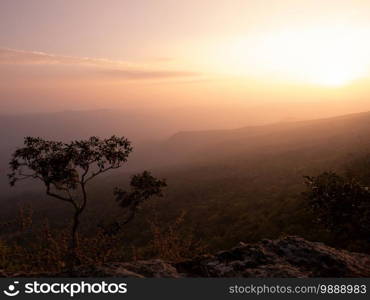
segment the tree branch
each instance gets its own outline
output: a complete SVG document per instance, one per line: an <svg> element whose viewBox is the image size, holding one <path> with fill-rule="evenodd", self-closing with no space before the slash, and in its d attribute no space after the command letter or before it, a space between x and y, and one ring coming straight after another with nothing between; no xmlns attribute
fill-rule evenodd
<svg viewBox="0 0 370 300"><path fill-rule="evenodd" d="M113 169L117 169L121 167L120 163L119 165L115 166L111 166L105 169L102 169L94 173L89 177L85 180L85 183L89 182L91 180L97 176L108 171Z"/></svg>
<svg viewBox="0 0 370 300"><path fill-rule="evenodd" d="M57 194L50 191L50 185L46 185L46 194L57 199L70 203L74 206L75 209L78 209L78 207L74 200L71 198L67 198Z"/></svg>

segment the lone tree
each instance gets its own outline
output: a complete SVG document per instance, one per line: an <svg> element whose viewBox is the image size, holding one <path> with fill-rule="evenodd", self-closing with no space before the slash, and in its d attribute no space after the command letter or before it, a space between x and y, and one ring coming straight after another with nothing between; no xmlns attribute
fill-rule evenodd
<svg viewBox="0 0 370 300"><path fill-rule="evenodd" d="M309 206L316 217L316 222L322 225L329 231L337 234L350 236L362 240L368 239L370 235L370 190L353 177L344 177L332 172L325 172L316 177L305 177L308 190L304 195Z"/></svg>
<svg viewBox="0 0 370 300"><path fill-rule="evenodd" d="M127 160L129 155L132 151L131 143L124 137L113 136L107 139L101 139L97 137L67 143L45 140L41 138L26 137L24 141L24 147L17 149L13 154L10 164L11 172L8 176L11 185L14 186L16 182L28 179L36 179L41 181L45 187L46 194L56 199L70 204L74 209L71 233L71 253L75 258L78 245L78 230L80 222L80 217L86 207L88 201L87 184L96 177L111 170L120 168ZM134 216L140 204L154 195L161 196L161 189L166 186L165 182L154 178L149 172L145 172L134 176L131 182L131 192L127 192L116 187L115 195L128 216L123 223L128 223Z"/></svg>

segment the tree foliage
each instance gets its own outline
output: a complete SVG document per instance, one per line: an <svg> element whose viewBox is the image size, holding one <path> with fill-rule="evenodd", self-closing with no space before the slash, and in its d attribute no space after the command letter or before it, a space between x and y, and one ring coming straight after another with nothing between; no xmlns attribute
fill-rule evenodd
<svg viewBox="0 0 370 300"><path fill-rule="evenodd" d="M163 196L162 189L168 186L165 180L158 179L151 175L151 173L147 171L142 172L144 173L133 175L130 182L130 190L128 191L121 188L115 188L114 192L115 200L119 203L120 207L124 209L125 215L120 221L116 221L104 228L106 234L113 235L117 233L121 228L132 220L135 216L141 205L150 198L154 196L161 197Z"/></svg>
<svg viewBox="0 0 370 300"><path fill-rule="evenodd" d="M17 149L14 153L10 165L12 172L9 174L10 184L14 185L17 181L30 178L39 179L44 182L49 193L53 187L60 192L66 192L67 194L59 197L70 199L68 192L88 182L98 175L109 170L119 168L126 162L128 157L132 150L131 143L124 137L111 136L113 137L106 139L101 139L97 137L91 137L87 140L74 141L68 144L54 141L48 141L41 138L26 137L24 141L24 147Z"/></svg>
<svg viewBox="0 0 370 300"><path fill-rule="evenodd" d="M343 177L332 172L326 172L316 177L306 177L306 182L308 190L305 194L306 199L315 216L317 222L323 225L329 230L334 233L349 235L361 239L368 239L370 234L370 192L369 188L359 183L355 178L349 177Z"/></svg>

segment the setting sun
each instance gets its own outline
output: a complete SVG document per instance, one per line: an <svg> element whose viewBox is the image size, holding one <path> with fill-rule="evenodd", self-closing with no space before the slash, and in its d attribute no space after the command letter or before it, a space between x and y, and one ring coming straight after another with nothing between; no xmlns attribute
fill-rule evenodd
<svg viewBox="0 0 370 300"><path fill-rule="evenodd" d="M329 86L339 86L348 84L352 81L366 77L369 69L370 61L368 57L370 50L370 42L366 38L369 34L370 30L337 26L328 27L323 26L311 28L284 29L262 34L251 34L245 37L238 37L225 42L226 46L221 46L216 58L224 71L240 75L255 75L288 81Z"/></svg>

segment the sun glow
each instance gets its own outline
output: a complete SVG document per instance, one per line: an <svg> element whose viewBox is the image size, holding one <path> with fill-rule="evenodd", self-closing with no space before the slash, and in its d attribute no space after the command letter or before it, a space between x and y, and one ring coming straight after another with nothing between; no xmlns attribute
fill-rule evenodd
<svg viewBox="0 0 370 300"><path fill-rule="evenodd" d="M276 79L294 81L330 86L341 86L368 75L370 64L369 56L370 50L370 29L342 27L337 26L332 28L324 28L320 27L306 29L284 30L263 35L249 35L245 37L240 37L229 41L226 47L221 47L218 56L218 62L222 61L222 69L234 74L245 75L270 76Z"/></svg>

